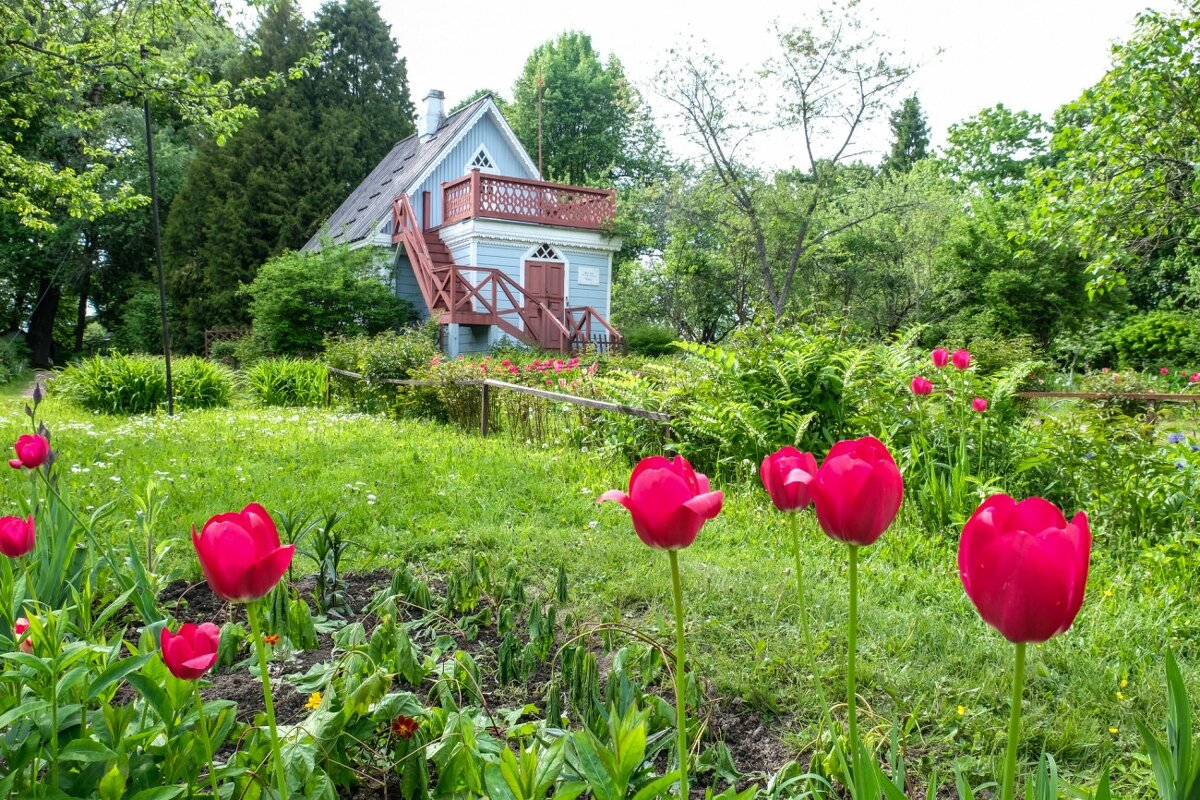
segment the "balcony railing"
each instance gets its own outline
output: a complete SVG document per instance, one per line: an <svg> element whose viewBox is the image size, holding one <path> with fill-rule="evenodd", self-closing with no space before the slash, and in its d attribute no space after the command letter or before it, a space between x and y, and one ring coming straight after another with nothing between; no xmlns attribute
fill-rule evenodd
<svg viewBox="0 0 1200 800"><path fill-rule="evenodd" d="M601 229L610 225L615 217L616 199L614 190L596 189L486 174L474 170L463 178L443 184L443 225L471 218L490 218L587 229Z"/></svg>

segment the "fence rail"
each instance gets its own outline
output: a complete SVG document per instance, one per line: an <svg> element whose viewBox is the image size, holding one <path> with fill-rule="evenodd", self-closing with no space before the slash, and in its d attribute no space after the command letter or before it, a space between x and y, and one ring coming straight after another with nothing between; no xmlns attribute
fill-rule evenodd
<svg viewBox="0 0 1200 800"><path fill-rule="evenodd" d="M356 373L327 366L326 389L326 405L332 405L332 376L338 376L370 383L399 386L435 386L450 383L457 386L481 386L481 434L487 436L490 426L490 390L509 391L587 408L641 418L669 424L674 417L670 414L606 401L549 391L492 379L484 379L445 381L406 379L372 378Z"/></svg>
<svg viewBox="0 0 1200 800"><path fill-rule="evenodd" d="M1099 400L1140 400L1152 402L1200 402L1200 394L1139 392L1078 392L1056 391L1025 391L1014 393L1014 396L1029 399L1076 399Z"/></svg>

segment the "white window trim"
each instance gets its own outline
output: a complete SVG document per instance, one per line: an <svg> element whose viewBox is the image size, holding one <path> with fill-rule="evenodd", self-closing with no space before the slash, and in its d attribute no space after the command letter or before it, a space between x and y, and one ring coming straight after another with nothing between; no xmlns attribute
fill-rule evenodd
<svg viewBox="0 0 1200 800"><path fill-rule="evenodd" d="M481 143L477 149L472 154L468 160L464 169L464 174L468 174L474 169L480 169L481 172L487 174L500 174L496 160L491 154L486 145ZM480 155L481 153L493 167L474 167L474 162Z"/></svg>
<svg viewBox="0 0 1200 800"><path fill-rule="evenodd" d="M555 244L542 241L537 243L525 251L520 260L520 283L523 289L526 285L526 262L530 260L564 263L564 309L570 307L571 268L569 260L563 256L561 248ZM552 248L558 257L553 259L545 258L534 258L533 255L544 246L548 246Z"/></svg>

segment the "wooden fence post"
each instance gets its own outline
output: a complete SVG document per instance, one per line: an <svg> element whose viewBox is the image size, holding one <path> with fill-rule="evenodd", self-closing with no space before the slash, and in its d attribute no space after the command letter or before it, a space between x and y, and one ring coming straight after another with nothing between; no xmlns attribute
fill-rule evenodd
<svg viewBox="0 0 1200 800"><path fill-rule="evenodd" d="M489 433L490 411L490 388L487 383L483 383L481 395L481 436L487 437Z"/></svg>
<svg viewBox="0 0 1200 800"><path fill-rule="evenodd" d="M331 406L332 394L332 373L327 369L326 373L325 388L325 404L327 408Z"/></svg>

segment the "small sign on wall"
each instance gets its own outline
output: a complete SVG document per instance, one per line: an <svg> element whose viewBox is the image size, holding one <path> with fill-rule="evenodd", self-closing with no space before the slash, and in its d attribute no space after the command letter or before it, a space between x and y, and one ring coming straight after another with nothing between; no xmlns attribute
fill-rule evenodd
<svg viewBox="0 0 1200 800"><path fill-rule="evenodd" d="M587 286L600 286L600 269L592 267L580 267L578 271L578 281L580 285Z"/></svg>

